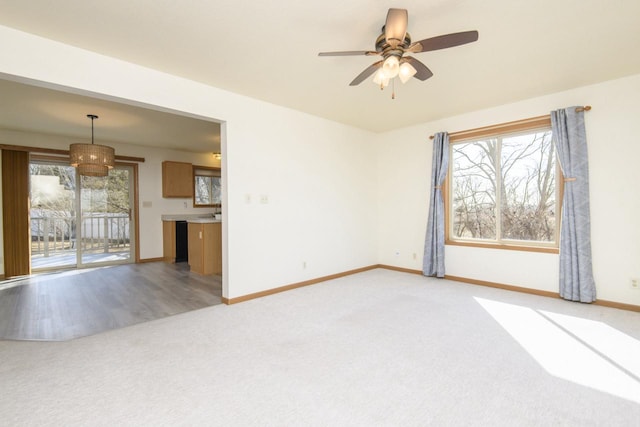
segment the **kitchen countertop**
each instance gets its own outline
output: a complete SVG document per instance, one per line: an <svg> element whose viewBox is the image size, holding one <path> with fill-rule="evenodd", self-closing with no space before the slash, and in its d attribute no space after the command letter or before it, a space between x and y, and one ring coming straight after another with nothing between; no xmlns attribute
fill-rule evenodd
<svg viewBox="0 0 640 427"><path fill-rule="evenodd" d="M204 220L211 220L206 222L221 222L221 220L214 219L212 212L207 214L175 214L161 215L161 221L183 221Z"/></svg>
<svg viewBox="0 0 640 427"><path fill-rule="evenodd" d="M221 223L221 219L207 218L194 218L192 219L188 219L187 222L190 223Z"/></svg>

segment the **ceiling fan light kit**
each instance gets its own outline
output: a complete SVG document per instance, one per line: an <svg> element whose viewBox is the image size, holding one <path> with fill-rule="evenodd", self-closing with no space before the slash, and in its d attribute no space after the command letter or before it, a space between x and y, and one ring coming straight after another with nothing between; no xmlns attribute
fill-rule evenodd
<svg viewBox="0 0 640 427"><path fill-rule="evenodd" d="M396 77L398 74L400 65L399 64L399 60L397 56L393 55L387 57L384 62L382 66L382 70L386 77L391 78L389 79Z"/></svg>
<svg viewBox="0 0 640 427"><path fill-rule="evenodd" d="M390 79L384 72L382 68L375 72L372 82L377 85L382 89L388 85L390 81Z"/></svg>
<svg viewBox="0 0 640 427"><path fill-rule="evenodd" d="M478 41L478 31L470 31L448 34L429 38L412 43L410 35L407 31L408 21L408 12L404 9L392 9L388 11L385 24L382 28L382 34L376 38L375 51L355 51L321 52L318 56L358 56L363 55L370 56L377 55L382 56L383 59L371 65L358 75L349 85L356 86L372 75L374 83L383 89L398 76L403 84L413 77L423 81L434 75L428 67L418 60L405 54L409 53L413 54L443 49ZM394 93L391 98L395 98Z"/></svg>
<svg viewBox="0 0 640 427"><path fill-rule="evenodd" d="M92 131L91 144L85 144L79 143L70 145L69 154L71 166L75 167L80 175L89 176L103 177L108 175L110 169L114 168L115 162L115 150L111 147L103 145L94 144L94 131L93 122L99 116L90 114L86 116L91 119L92 127Z"/></svg>
<svg viewBox="0 0 640 427"><path fill-rule="evenodd" d="M389 83L393 78L397 76L403 84L407 82L412 77L418 72L409 62L403 62L399 65L386 66L386 64L389 60L388 58L383 65L374 74L372 82L377 85L382 89L389 85ZM389 57L393 58L398 61L396 57Z"/></svg>
<svg viewBox="0 0 640 427"><path fill-rule="evenodd" d="M403 84L407 82L412 77L417 73L417 71L410 63L406 62L405 62L400 66L399 73L399 77L401 81Z"/></svg>

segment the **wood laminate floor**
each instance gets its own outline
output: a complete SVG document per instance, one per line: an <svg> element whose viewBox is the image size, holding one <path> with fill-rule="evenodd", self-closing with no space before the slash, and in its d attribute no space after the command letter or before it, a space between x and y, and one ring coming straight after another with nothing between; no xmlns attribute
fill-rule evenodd
<svg viewBox="0 0 640 427"><path fill-rule="evenodd" d="M85 269L37 275L18 281L19 285L0 290L0 339L25 340L66 340L89 335L206 307L221 303L222 287L221 276L201 276L190 272L187 263L171 264L156 262Z"/></svg>

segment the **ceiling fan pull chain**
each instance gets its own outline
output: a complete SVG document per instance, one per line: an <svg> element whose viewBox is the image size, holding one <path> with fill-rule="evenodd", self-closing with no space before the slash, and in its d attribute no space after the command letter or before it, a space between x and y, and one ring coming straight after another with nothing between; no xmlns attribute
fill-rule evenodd
<svg viewBox="0 0 640 427"><path fill-rule="evenodd" d="M391 98L394 99L395 99L395 79L392 79L392 94Z"/></svg>

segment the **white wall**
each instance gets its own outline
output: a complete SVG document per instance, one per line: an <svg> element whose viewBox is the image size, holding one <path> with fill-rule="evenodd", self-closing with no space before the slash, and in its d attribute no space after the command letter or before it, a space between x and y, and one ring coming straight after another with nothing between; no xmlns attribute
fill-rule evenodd
<svg viewBox="0 0 640 427"><path fill-rule="evenodd" d="M373 134L187 80L0 26L0 73L9 78L28 79L46 83L54 87L64 86L83 93L87 91L108 99L122 99L216 119L223 121L223 218L223 245L225 249L223 295L231 298L325 275L376 264L376 227L375 150L370 141ZM140 236L145 257L161 256L160 240L155 228L150 232L142 220L144 229ZM140 188L141 199L161 191L159 170L144 170L145 178ZM132 147L115 148L122 155L142 155ZM162 213L174 213L175 206L161 204ZM155 154L147 153L150 165L158 160ZM261 203L262 196L266 196L268 203Z"/></svg>
<svg viewBox="0 0 640 427"><path fill-rule="evenodd" d="M629 77L440 120L387 133L378 137L379 194L378 255L380 263L421 270L429 191L427 183L430 178L432 145L429 136L439 131L452 132L543 115L552 110L573 105L592 105L594 109L585 114L589 152L593 264L599 299L640 305L640 291L630 288L630 278L640 278L640 187L637 175L640 146L637 141L640 130L640 75ZM556 292L558 287L558 255L454 246L446 246L446 273L450 275ZM417 261L411 256L417 252Z"/></svg>

